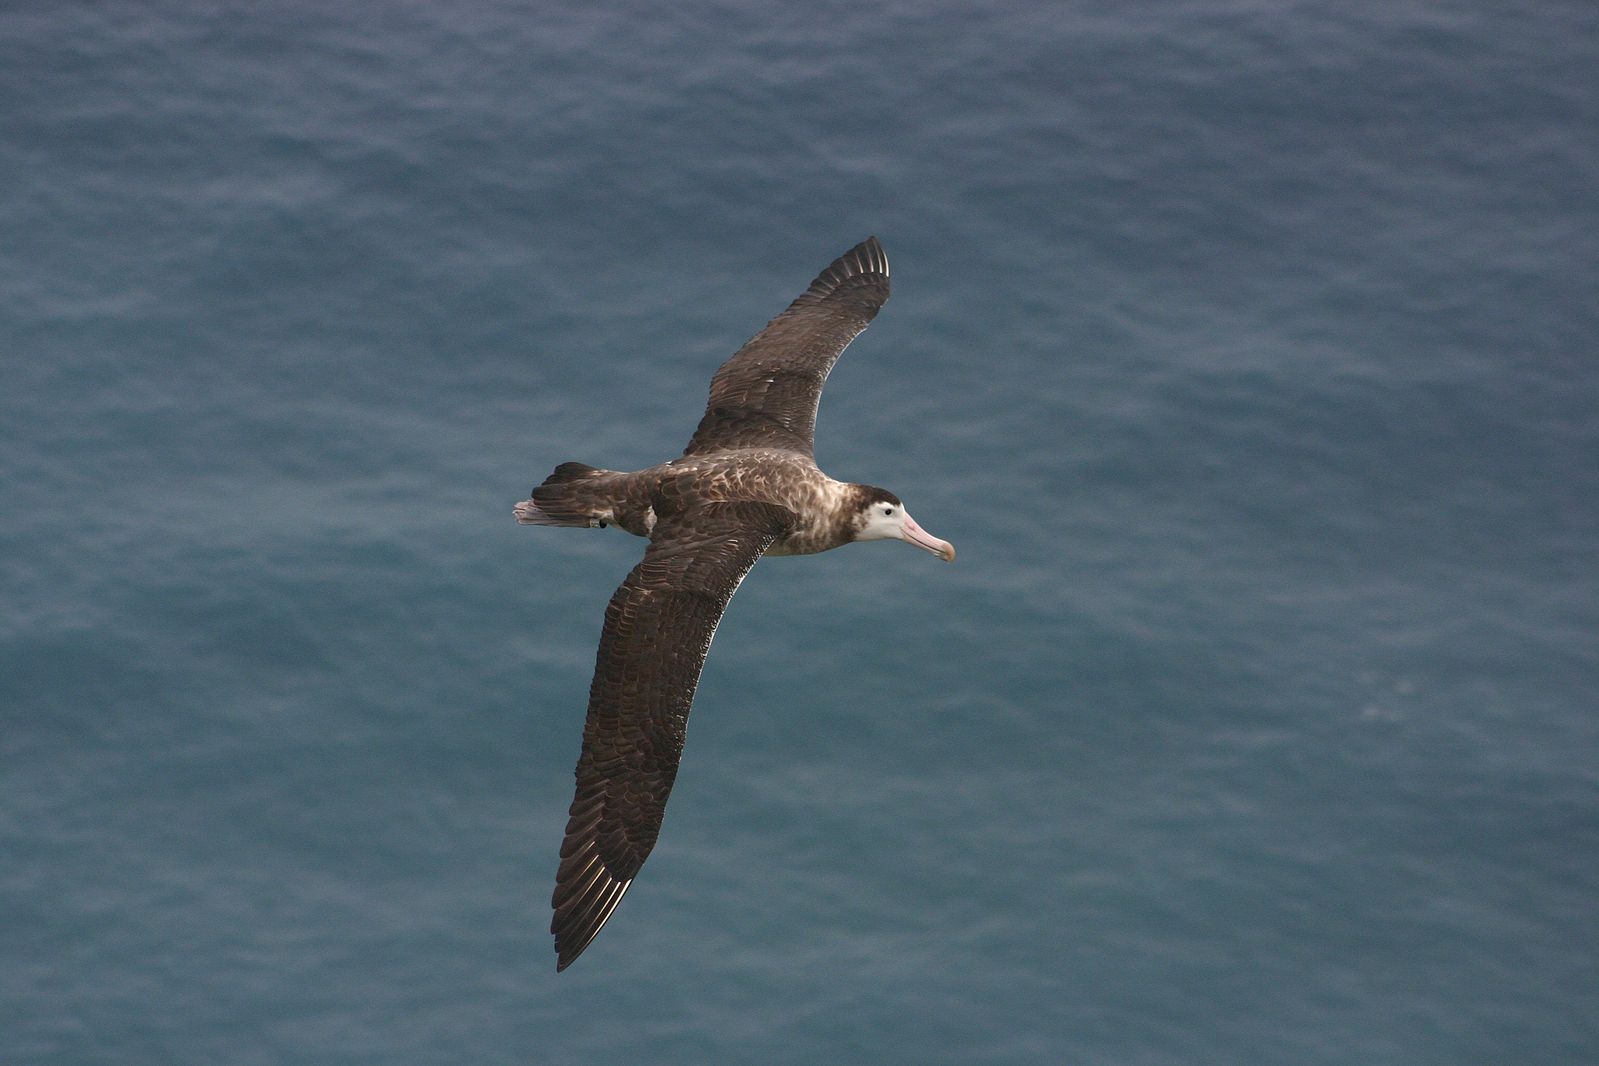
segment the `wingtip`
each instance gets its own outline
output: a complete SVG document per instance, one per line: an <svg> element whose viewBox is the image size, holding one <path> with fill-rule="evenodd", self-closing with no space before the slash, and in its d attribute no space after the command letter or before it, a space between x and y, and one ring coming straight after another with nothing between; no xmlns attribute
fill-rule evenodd
<svg viewBox="0 0 1599 1066"><path fill-rule="evenodd" d="M882 278L882 296L886 299L887 290L886 285L890 272L886 252L876 236L870 236L842 254L815 278L809 287L806 296L813 299L824 298L855 278Z"/></svg>
<svg viewBox="0 0 1599 1066"><path fill-rule="evenodd" d="M604 875L581 891L557 904L551 926L557 958L557 973L564 971L590 946L614 913L633 880L620 880ZM561 885L556 892L559 899Z"/></svg>
<svg viewBox="0 0 1599 1066"><path fill-rule="evenodd" d="M849 261L858 273L875 273L888 276L890 272L886 252L876 235L870 235L841 256L840 262Z"/></svg>

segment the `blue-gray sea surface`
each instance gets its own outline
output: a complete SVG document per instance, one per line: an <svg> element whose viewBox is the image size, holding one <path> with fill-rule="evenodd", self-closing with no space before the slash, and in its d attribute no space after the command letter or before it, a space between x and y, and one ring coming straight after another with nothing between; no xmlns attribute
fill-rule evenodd
<svg viewBox="0 0 1599 1066"><path fill-rule="evenodd" d="M0 1054L3 1064L866 1063L1595 1063L1599 1047L1599 6L1571 2L743 3L141 3L8 4L0 18ZM563 460L632 469L677 454L697 421L711 370L846 247L875 232L892 256L896 295L831 376L816 451L825 471L890 487L960 561L880 543L758 565L733 603L708 662L661 843L609 926L574 968L556 977L547 910L603 605L642 547L621 532L518 528L510 506Z"/></svg>

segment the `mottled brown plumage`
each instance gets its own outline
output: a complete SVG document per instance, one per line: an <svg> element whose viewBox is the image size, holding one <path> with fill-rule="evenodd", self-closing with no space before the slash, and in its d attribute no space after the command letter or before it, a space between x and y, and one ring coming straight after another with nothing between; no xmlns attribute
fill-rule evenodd
<svg viewBox="0 0 1599 1066"><path fill-rule="evenodd" d="M705 414L682 457L638 472L619 472L564 462L515 509L518 520L527 524L598 527L614 524L651 541L642 560L613 595L605 615L570 813L552 900L558 969L564 969L598 935L655 844L684 743L688 712L714 631L733 592L760 556L810 554L860 539L900 538L952 560L954 547L923 532L887 490L835 481L816 468L811 449L821 386L842 351L869 323L889 296L888 259L874 237L836 259L788 308L734 354L714 375Z"/></svg>

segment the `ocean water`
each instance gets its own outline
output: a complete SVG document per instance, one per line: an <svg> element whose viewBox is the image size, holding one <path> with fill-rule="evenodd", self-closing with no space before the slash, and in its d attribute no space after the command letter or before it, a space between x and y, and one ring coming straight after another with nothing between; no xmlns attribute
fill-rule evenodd
<svg viewBox="0 0 1599 1066"><path fill-rule="evenodd" d="M11 1064L674 1063L1591 1063L1599 1061L1599 102L1592 3L738 3L189 3L9 4L0 27L0 1061ZM642 547L621 533L518 528L509 508L562 460L636 468L676 454L696 423L711 370L843 249L875 232L893 260L896 295L833 373L821 410L817 459L834 476L886 485L961 555L952 567L894 544L761 563L734 600L707 665L662 841L609 926L572 970L555 975L547 909L602 607Z"/></svg>

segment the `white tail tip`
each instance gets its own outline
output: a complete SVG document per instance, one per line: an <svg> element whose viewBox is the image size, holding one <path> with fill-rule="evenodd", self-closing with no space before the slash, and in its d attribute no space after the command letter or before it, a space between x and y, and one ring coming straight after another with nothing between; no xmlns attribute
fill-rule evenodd
<svg viewBox="0 0 1599 1066"><path fill-rule="evenodd" d="M528 525L589 528L604 524L587 516L577 515L559 516L553 515L541 508L538 503L531 499L518 502L513 511L518 523Z"/></svg>

